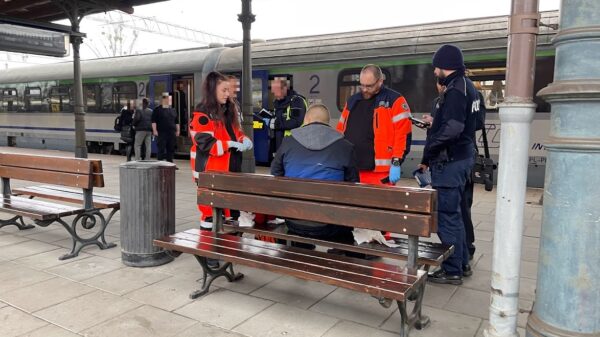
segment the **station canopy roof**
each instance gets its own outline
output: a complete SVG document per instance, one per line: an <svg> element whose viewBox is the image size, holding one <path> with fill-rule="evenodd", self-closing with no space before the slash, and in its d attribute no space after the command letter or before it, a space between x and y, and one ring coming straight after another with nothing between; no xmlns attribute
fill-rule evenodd
<svg viewBox="0 0 600 337"><path fill-rule="evenodd" d="M69 18L68 14L65 12L65 8L72 8L72 4L76 3L79 9L79 14L87 15L115 10L120 10L129 14L133 13L133 7L163 1L165 0L0 0L0 15L10 17L16 19L31 20L46 23Z"/></svg>

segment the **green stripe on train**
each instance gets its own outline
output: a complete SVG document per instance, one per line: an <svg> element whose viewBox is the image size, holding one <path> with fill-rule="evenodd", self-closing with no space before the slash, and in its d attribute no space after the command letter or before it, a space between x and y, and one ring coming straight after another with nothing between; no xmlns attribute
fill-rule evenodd
<svg viewBox="0 0 600 337"><path fill-rule="evenodd" d="M363 63L342 63L318 65L296 66L271 68L260 66L255 66L255 69L268 69L270 73L275 74L290 73L300 71L336 70L351 68L361 68L365 65L364 61ZM429 64L431 61L431 57L421 57L423 58L405 59L400 59L377 62L378 65L383 67L390 66L406 65ZM495 53L497 54L471 55L465 56L465 61L468 62L491 61L506 61L506 53ZM555 49L549 50L541 50L536 52L536 57L540 58L542 57L555 56Z"/></svg>

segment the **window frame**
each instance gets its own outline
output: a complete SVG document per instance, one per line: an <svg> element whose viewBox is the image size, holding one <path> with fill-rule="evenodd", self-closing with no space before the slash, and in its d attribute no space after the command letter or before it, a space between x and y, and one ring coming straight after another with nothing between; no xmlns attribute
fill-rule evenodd
<svg viewBox="0 0 600 337"><path fill-rule="evenodd" d="M17 112L18 110L18 102L19 98L18 93L18 89L15 87L7 87L3 88L0 88L0 112ZM6 109L4 109L5 97L10 97L15 99L9 101L13 103L12 105L12 109L8 110L8 103L7 101ZM5 95L5 91L14 91L14 95Z"/></svg>

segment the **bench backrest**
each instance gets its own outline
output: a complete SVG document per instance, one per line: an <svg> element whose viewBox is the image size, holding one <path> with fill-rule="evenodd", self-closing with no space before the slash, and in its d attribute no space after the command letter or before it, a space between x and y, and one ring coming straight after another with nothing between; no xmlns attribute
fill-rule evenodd
<svg viewBox="0 0 600 337"><path fill-rule="evenodd" d="M276 177L267 175L219 172L202 172L198 180L198 204L209 205L218 208L228 208L273 215L280 217L301 219L326 223L379 230L424 237L429 237L431 233L437 232L437 191L430 189L426 189L372 185Z"/></svg>
<svg viewBox="0 0 600 337"><path fill-rule="evenodd" d="M72 158L9 153L0 153L0 177L7 179L14 179L87 189L91 189L94 187L104 187L104 182L102 170L102 165L100 160L83 159Z"/></svg>

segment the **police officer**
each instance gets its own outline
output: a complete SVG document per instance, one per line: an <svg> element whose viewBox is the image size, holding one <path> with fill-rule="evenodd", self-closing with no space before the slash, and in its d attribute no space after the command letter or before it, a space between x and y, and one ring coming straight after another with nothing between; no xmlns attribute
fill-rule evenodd
<svg viewBox="0 0 600 337"><path fill-rule="evenodd" d="M284 77L275 77L271 82L271 91L275 98L273 103L275 116L270 123L270 128L274 130L274 142L272 148L272 152L276 152L283 140L283 136L291 136L291 130L300 127L303 122L307 108L307 103L304 97L300 95L289 87L289 80Z"/></svg>
<svg viewBox="0 0 600 337"><path fill-rule="evenodd" d="M460 206L464 188L474 162L474 145L475 115L479 108L479 102L477 93L471 81L465 77L465 69L462 52L458 47L451 45L444 45L438 49L434 55L432 62L435 68L434 72L445 88L440 97L431 129L428 134L421 164L418 166L422 169L430 168L432 177L432 187L438 191L438 234L442 243L455 246L454 253L442 264L442 268L430 275L428 279L433 283L453 284L458 285L462 284L463 273L470 276L469 256L466 244L465 231Z"/></svg>

